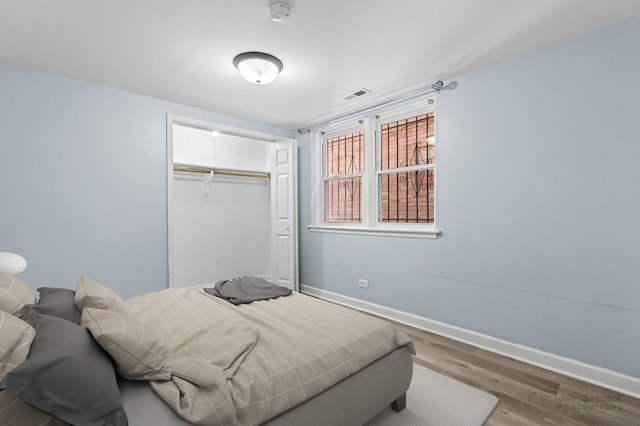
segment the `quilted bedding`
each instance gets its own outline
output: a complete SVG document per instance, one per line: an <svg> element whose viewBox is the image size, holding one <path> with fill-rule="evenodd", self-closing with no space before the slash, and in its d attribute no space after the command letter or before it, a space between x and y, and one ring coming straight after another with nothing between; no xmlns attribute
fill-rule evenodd
<svg viewBox="0 0 640 426"><path fill-rule="evenodd" d="M277 299L236 306L206 293L201 289L168 289L160 292L147 294L123 302L129 312L160 336L170 355L171 375L169 380L155 380L150 383L155 392L182 417L192 423L204 425L257 425L312 397L401 346L408 345L413 352L411 340L388 322L298 293Z"/></svg>

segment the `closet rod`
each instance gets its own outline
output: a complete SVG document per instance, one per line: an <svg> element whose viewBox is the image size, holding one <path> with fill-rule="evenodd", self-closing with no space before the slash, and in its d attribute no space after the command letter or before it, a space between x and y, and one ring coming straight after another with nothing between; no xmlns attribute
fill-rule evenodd
<svg viewBox="0 0 640 426"><path fill-rule="evenodd" d="M176 171L192 173L201 173L208 174L211 172L218 175L233 176L253 178L267 179L271 178L269 173L250 172L245 172L222 170L217 169L197 168L173 166L173 170Z"/></svg>

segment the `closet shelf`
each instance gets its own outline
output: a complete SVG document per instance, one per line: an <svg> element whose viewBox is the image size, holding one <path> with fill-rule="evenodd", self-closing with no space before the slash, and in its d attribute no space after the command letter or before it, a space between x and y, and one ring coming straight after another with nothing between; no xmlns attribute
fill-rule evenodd
<svg viewBox="0 0 640 426"><path fill-rule="evenodd" d="M193 173L198 173L207 174L212 173L218 175L232 176L253 178L266 179L270 179L270 173L262 171L235 169L213 167L201 166L195 166L184 164L180 164L174 163L173 168L174 171Z"/></svg>

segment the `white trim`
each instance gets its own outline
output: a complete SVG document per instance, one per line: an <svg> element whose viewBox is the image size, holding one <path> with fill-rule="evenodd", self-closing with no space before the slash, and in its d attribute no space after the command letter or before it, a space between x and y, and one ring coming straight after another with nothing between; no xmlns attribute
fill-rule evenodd
<svg viewBox="0 0 640 426"><path fill-rule="evenodd" d="M324 169L326 161L326 154L324 148L324 138L322 133L315 133L315 154L313 158L315 158L315 205L315 222L320 223L324 221L325 196L324 185Z"/></svg>
<svg viewBox="0 0 640 426"><path fill-rule="evenodd" d="M371 231L376 224L378 219L377 207L379 203L376 184L377 184L377 177L375 174L376 155L377 150L376 145L376 136L374 122L369 118L364 119L365 131L365 170L365 174L362 181L363 185L362 192L363 220L363 224L370 228L366 231ZM332 226L328 223L324 223L325 226ZM369 233L365 235L377 235Z"/></svg>
<svg viewBox="0 0 640 426"><path fill-rule="evenodd" d="M381 197L379 189L379 176L422 170L432 170L435 174L436 164L425 164L380 170L381 124L425 113L435 112L435 99L431 98L387 113L382 116L364 116L357 122L315 132L315 151L314 162L316 169L315 217L312 217L313 225L307 226L310 231L315 232L402 237L437 239L440 234L435 222L428 224L389 224L380 221ZM326 222L326 182L346 178L360 178L362 194L361 222ZM364 132L364 169L363 173L326 177L327 157L326 141L337 136L349 134L360 131Z"/></svg>
<svg viewBox="0 0 640 426"><path fill-rule="evenodd" d="M229 125L212 122L171 114L166 114L167 162L167 242L168 246L167 255L168 264L167 271L167 288L174 288L173 254L173 182L175 174L173 168L173 125L175 124L198 128L209 131L216 130L226 134L273 143L278 142L293 143L292 156L294 176L293 189L294 198L293 219L296 225L298 220L297 197L298 192L297 173L297 139L237 127ZM298 258L297 224L292 235L294 240L295 257L294 277L295 281L294 288L297 284L299 275ZM265 171L255 171L260 174Z"/></svg>
<svg viewBox="0 0 640 426"><path fill-rule="evenodd" d="M270 142L294 140L293 138L271 134L219 123L170 114L167 114L167 118L171 121L171 125L176 124L198 128L208 131L212 131L216 130L224 134Z"/></svg>
<svg viewBox="0 0 640 426"><path fill-rule="evenodd" d="M364 124L364 119L361 119L354 123L345 124L338 126L333 126L317 132L322 135L323 139L330 139L335 137L358 132L365 131Z"/></svg>
<svg viewBox="0 0 640 426"><path fill-rule="evenodd" d="M398 227L368 227L364 225L360 227L356 226L332 225L308 225L307 230L314 232L345 234L369 235L376 236L401 237L417 238L437 239L441 232L437 229L413 228L408 228L398 224Z"/></svg>
<svg viewBox="0 0 640 426"><path fill-rule="evenodd" d="M176 121L177 117L171 114L167 114L166 121L166 128L167 150L166 156L167 170L167 263L167 288L172 288L174 284L173 281L173 258L174 254L173 249L173 182L174 178L173 161L173 125Z"/></svg>
<svg viewBox="0 0 640 426"><path fill-rule="evenodd" d="M394 174L410 172L416 171L427 170L435 170L435 164L423 164L407 167L396 168L392 169L376 170L376 175L378 176L388 174Z"/></svg>
<svg viewBox="0 0 640 426"><path fill-rule="evenodd" d="M440 335L555 372L614 391L636 398L640 398L640 378L626 375L610 370L578 361L573 359L553 354L458 327L405 312L339 294L307 285L301 284L299 290L303 293L383 317L404 324Z"/></svg>
<svg viewBox="0 0 640 426"><path fill-rule="evenodd" d="M394 122L405 118L430 112L435 112L436 108L436 97L433 96L421 101L405 105L405 106L397 109L389 110L385 112L377 114L374 126L378 128L382 125Z"/></svg>

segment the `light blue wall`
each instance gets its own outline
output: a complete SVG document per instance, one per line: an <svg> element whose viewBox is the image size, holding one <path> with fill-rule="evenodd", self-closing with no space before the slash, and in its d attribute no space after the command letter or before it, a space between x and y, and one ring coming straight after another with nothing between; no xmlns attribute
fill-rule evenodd
<svg viewBox="0 0 640 426"><path fill-rule="evenodd" d="M82 275L107 284L125 298L167 287L166 113L170 113L285 136L294 136L291 131L74 80L0 63L0 251L16 251L28 259L28 270L18 277L34 288L44 286L74 288Z"/></svg>
<svg viewBox="0 0 640 426"><path fill-rule="evenodd" d="M437 216L442 238L430 240L310 233L305 227L312 222L313 197L311 136L302 139L300 161L301 283L379 304L640 378L640 148L640 18L636 18L569 42L556 45L455 78L458 88L441 92L437 100ZM357 277L370 280L369 290L358 289Z"/></svg>

